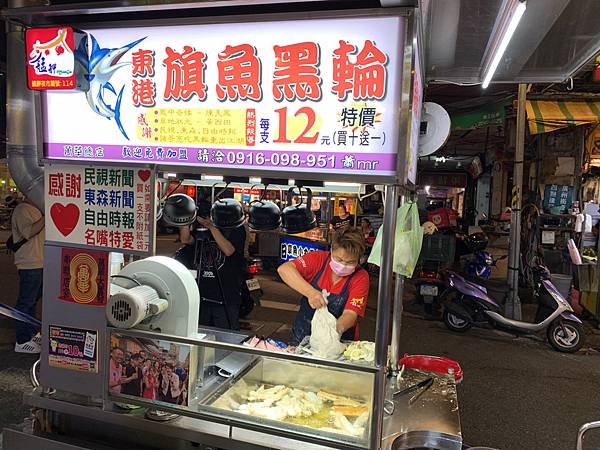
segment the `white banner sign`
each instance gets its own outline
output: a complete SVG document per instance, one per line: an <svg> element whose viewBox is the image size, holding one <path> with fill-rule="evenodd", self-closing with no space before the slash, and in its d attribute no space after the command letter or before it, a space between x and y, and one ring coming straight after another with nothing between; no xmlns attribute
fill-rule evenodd
<svg viewBox="0 0 600 450"><path fill-rule="evenodd" d="M65 159L248 169L255 170L349 174L367 178L396 176L398 149L401 145L398 134L406 18L398 16L367 17L162 27L130 28L88 30L88 38L76 50L76 61L90 80L88 92L49 92L45 94L45 156L50 159Z"/></svg>
<svg viewBox="0 0 600 450"><path fill-rule="evenodd" d="M46 165L45 170L45 191L46 241L77 247L97 247L111 251L148 255L154 253L154 234L156 189L153 171L139 168L93 167L86 167L67 165Z"/></svg>

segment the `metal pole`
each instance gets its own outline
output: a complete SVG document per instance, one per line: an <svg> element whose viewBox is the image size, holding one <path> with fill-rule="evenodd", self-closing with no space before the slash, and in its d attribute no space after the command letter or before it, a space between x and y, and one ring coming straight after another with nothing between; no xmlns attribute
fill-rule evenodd
<svg viewBox="0 0 600 450"><path fill-rule="evenodd" d="M399 373L400 345L400 337L402 321L403 305L403 293L405 276L397 274L395 276L396 281L394 297L393 316L392 330L391 347L391 375L395 376Z"/></svg>
<svg viewBox="0 0 600 450"><path fill-rule="evenodd" d="M395 285L393 306L392 319L392 334L390 348L391 346L391 368L390 366L391 375L394 376L398 374L399 368L398 362L399 358L399 349L401 326L402 321L403 303L404 276L395 273ZM400 206L405 202L405 197L403 194L400 198Z"/></svg>
<svg viewBox="0 0 600 450"><path fill-rule="evenodd" d="M598 422L593 422L587 423L581 426L578 432L576 444L576 450L583 450L583 446L584 436L589 430L600 428L600 421L596 421Z"/></svg>
<svg viewBox="0 0 600 450"><path fill-rule="evenodd" d="M509 297L506 303L505 314L509 317L516 320L521 320L522 316L521 311L521 305L518 293L519 283L520 250L521 230L521 193L523 181L523 166L525 135L526 118L525 113L527 84L519 84L518 93L518 101L516 131L516 142L512 193L510 239L508 277L510 288Z"/></svg>
<svg viewBox="0 0 600 450"><path fill-rule="evenodd" d="M393 255L397 210L397 202L399 190L398 185L386 185L384 189L385 196L381 259L378 295L375 344L375 365L379 369L375 376L375 389L373 403L373 413L371 419L371 443L370 448L375 449L379 448L383 432L383 421L384 413L383 408L386 395L386 378L387 352L389 340L390 314L392 295Z"/></svg>

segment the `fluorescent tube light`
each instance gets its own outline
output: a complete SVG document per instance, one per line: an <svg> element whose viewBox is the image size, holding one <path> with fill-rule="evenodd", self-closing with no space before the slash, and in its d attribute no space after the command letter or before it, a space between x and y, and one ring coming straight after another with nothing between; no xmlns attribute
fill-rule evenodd
<svg viewBox="0 0 600 450"><path fill-rule="evenodd" d="M223 181L223 176L205 175L203 177L204 180L219 181Z"/></svg>
<svg viewBox="0 0 600 450"><path fill-rule="evenodd" d="M325 187L360 187L361 185L360 183L344 182L329 182L325 181L324 184Z"/></svg>
<svg viewBox="0 0 600 450"><path fill-rule="evenodd" d="M176 178L177 176L177 174L175 173L167 173L165 174L166 178Z"/></svg>
<svg viewBox="0 0 600 450"><path fill-rule="evenodd" d="M262 180L260 177L250 177L249 180L250 183L259 184L263 181Z"/></svg>
<svg viewBox="0 0 600 450"><path fill-rule="evenodd" d="M518 1L509 6L513 10L508 12L510 18L508 25L504 30L500 30L501 35L500 40L500 44L493 51L489 64L486 68L482 85L484 89L488 87L497 68L520 21L526 9L526 1Z"/></svg>

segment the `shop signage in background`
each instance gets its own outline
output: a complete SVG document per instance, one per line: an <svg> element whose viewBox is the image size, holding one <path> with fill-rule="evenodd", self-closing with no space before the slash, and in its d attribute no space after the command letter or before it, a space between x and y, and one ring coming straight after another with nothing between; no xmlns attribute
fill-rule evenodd
<svg viewBox="0 0 600 450"><path fill-rule="evenodd" d="M50 325L49 328L49 343L48 358L49 366L59 368L83 372L98 373L98 358L97 331Z"/></svg>
<svg viewBox="0 0 600 450"><path fill-rule="evenodd" d="M109 271L109 253L107 252L85 250L66 248L62 248L61 261L61 286L60 299L75 303L96 306L105 306L107 302L107 291Z"/></svg>
<svg viewBox="0 0 600 450"><path fill-rule="evenodd" d="M234 192L235 194L252 195L258 195L262 194L260 189L240 188L234 188Z"/></svg>
<svg viewBox="0 0 600 450"><path fill-rule="evenodd" d="M73 29L69 27L55 27L51 28L30 28L26 30L26 49L28 84L29 89L38 90L67 90L76 88L75 58L74 54L75 46Z"/></svg>
<svg viewBox="0 0 600 450"><path fill-rule="evenodd" d="M327 246L319 243L298 239L291 236L283 235L280 240L280 260L284 262L290 261L298 258L310 252L318 250L327 250Z"/></svg>
<svg viewBox="0 0 600 450"><path fill-rule="evenodd" d="M145 168L102 167L89 167L65 165L45 165L45 195L46 241L72 247L96 247L102 250L144 255L153 255L155 245L153 229L155 222L155 179L153 171Z"/></svg>
<svg viewBox="0 0 600 450"><path fill-rule="evenodd" d="M559 185L545 185L544 190L543 206L545 210L547 210L554 214L559 214L571 207L573 198L573 186Z"/></svg>
<svg viewBox="0 0 600 450"><path fill-rule="evenodd" d="M363 178L396 177L397 148L405 148L398 131L406 21L406 17L378 15L369 17L254 22L165 27L139 27L88 30L89 45L76 48L76 59L87 60L89 74L94 74L87 93L48 93L43 106L46 120L45 157L51 159L161 164L277 171L307 170L330 174L354 174Z"/></svg>
<svg viewBox="0 0 600 450"><path fill-rule="evenodd" d="M448 173L426 172L422 172L419 176L419 186L431 186L432 188L439 187L452 187L465 188L467 185L467 178L466 174Z"/></svg>
<svg viewBox="0 0 600 450"><path fill-rule="evenodd" d="M510 106L511 102L509 101L502 101L487 105L486 105L463 112L452 114L451 119L451 130L467 130L490 126L504 126L506 115L506 107Z"/></svg>

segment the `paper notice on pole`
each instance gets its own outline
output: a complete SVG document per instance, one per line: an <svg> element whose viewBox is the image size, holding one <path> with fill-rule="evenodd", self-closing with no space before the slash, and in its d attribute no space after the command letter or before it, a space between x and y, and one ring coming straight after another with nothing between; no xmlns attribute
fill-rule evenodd
<svg viewBox="0 0 600 450"><path fill-rule="evenodd" d="M555 241L555 232L553 231L542 231L542 244L554 245Z"/></svg>

